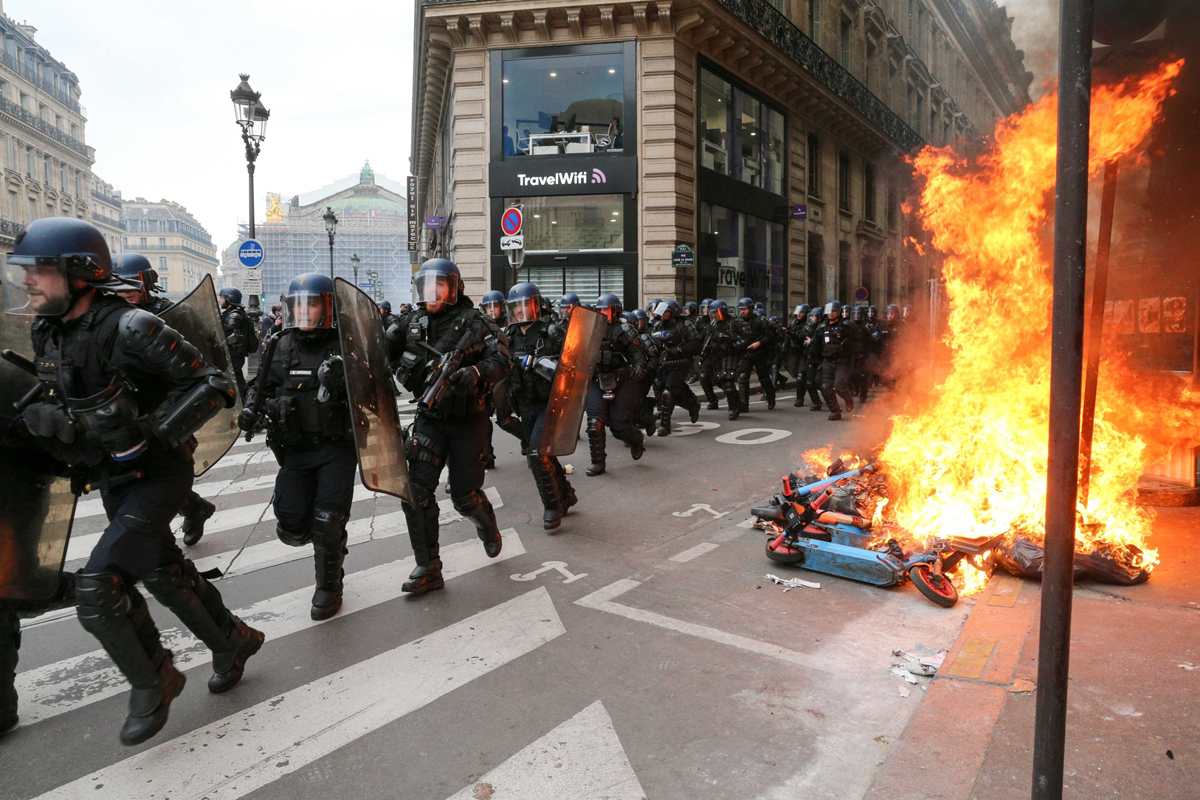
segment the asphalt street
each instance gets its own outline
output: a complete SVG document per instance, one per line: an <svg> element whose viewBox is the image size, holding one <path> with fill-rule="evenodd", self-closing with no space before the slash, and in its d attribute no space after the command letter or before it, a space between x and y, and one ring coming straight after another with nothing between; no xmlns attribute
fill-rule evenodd
<svg viewBox="0 0 1200 800"><path fill-rule="evenodd" d="M748 510L777 490L779 478L813 446L866 447L879 440L887 414L875 401L851 422L834 423L792 403L787 391L774 411L759 401L736 423L711 410L667 439L652 437L640 462L610 438L608 473L588 479L586 441L567 459L580 502L557 532L542 531L540 502L516 440L496 429L497 466L485 481L505 537L500 559L487 560L471 526L442 502L447 589L414 599L399 590L413 563L399 500L358 490L350 525L345 604L336 619L314 624L307 615L312 588L311 548L288 548L275 541L270 504L275 461L261 440L239 444L196 484L219 507L202 542L188 553L202 569L218 567L226 574L217 584L230 607L268 635L238 688L218 697L205 691L209 655L151 600L152 611L189 682L164 731L144 746L124 749L116 739L126 705L126 684L69 611L27 623L18 682L23 726L0 740L2 798L292 798L327 797L458 798L860 798L922 700L922 689L891 675L892 650L950 649L973 603L935 608L910 586L889 590L785 568L765 559L765 534L749 526ZM80 502L68 568L79 567L105 522L98 498ZM768 572L817 581L821 588L784 591L766 579Z"/></svg>

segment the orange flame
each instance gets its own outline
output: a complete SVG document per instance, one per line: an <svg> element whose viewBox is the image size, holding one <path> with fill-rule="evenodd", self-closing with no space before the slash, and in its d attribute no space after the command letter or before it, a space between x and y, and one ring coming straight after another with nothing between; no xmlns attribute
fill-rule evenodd
<svg viewBox="0 0 1200 800"><path fill-rule="evenodd" d="M970 162L949 147L923 149L912 161L922 185L917 212L943 262L942 272L950 305L946 342L950 349L950 371L933 396L899 414L880 458L888 476L891 499L886 515L921 540L950 536L1023 535L1041 541L1046 487L1052 285L1051 264L1043 245L1049 229L1055 184L1057 95L1050 95L998 125L990 150ZM1130 495L1145 467L1162 458L1174 443L1200 442L1199 397L1177 382L1135 395L1122 359L1105 354L1097 402L1090 497L1081 515L1077 547L1087 553L1102 545L1134 545L1141 549L1147 568L1157 562L1157 552L1147 547L1151 517L1136 507ZM1142 78L1094 88L1089 169L1094 175L1108 160L1138 156L1184 63L1168 62ZM964 562L955 582L980 589L978 571Z"/></svg>

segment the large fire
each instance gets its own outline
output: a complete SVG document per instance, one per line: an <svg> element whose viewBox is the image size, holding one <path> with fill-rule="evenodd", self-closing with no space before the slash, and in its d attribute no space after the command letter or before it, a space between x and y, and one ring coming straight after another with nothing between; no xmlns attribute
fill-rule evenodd
<svg viewBox="0 0 1200 800"><path fill-rule="evenodd" d="M922 541L951 535L981 537L999 533L1042 541L1046 487L1052 279L1048 242L1055 184L1057 95L1049 95L1021 113L1000 123L988 151L970 160L948 148L925 147L912 161L922 189L915 210L941 260L950 308L946 339L951 367L932 394L900 412L879 458L887 474L889 502L882 516ZM1081 554L1107 548L1129 554L1148 570L1157 562L1157 552L1148 546L1152 518L1134 503L1137 482L1145 467L1163 458L1174 444L1200 442L1200 398L1180 381L1146 390L1144 379L1135 379L1111 346L1102 365L1096 411L1090 493L1086 508L1080 508L1077 548ZM1143 77L1094 88L1089 169L1095 176L1111 158L1128 164L1140 156L1183 61L1167 63ZM982 575L956 575L961 589L980 588Z"/></svg>

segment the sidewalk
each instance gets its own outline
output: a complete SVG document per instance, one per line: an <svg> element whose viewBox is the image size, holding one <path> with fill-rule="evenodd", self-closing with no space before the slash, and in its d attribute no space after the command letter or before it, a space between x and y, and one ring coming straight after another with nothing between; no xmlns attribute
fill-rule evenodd
<svg viewBox="0 0 1200 800"><path fill-rule="evenodd" d="M1148 583L1127 588L1087 582L1077 585L1074 600L1064 798L1200 798L1200 668L1184 668L1200 664L1200 554L1196 547L1200 508L1158 508L1154 541L1162 560ZM875 778L867 797L871 800L1013 799L1030 797L1040 609L1040 584L998 574L982 593L937 678L933 680L921 706Z"/></svg>

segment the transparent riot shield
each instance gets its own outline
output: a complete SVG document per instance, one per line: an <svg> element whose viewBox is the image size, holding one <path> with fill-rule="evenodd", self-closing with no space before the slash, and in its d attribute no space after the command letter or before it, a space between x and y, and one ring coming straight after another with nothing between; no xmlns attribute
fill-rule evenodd
<svg viewBox="0 0 1200 800"><path fill-rule="evenodd" d="M0 514L0 599L40 602L53 600L57 594L77 500L70 490L70 479L55 476L47 457L37 449L26 449L18 440L0 437ZM6 360L0 360L0 427L6 430L16 414L13 404L25 399L38 382L35 376ZM0 313L0 349L9 349L26 359L32 356L30 325L33 318Z"/></svg>
<svg viewBox="0 0 1200 800"><path fill-rule="evenodd" d="M572 312L563 349L555 375L538 449L540 456L563 456L572 454L576 448L593 370L600 356L600 345L608 323L602 313L576 306Z"/></svg>
<svg viewBox="0 0 1200 800"><path fill-rule="evenodd" d="M344 369L362 482L369 490L388 494L411 501L409 479L395 392L389 368L388 349L380 313L373 299L345 279L337 278L335 282L335 307L344 364Z"/></svg>
<svg viewBox="0 0 1200 800"><path fill-rule="evenodd" d="M179 333L201 353L208 362L224 372L232 385L237 386L231 359L221 321L216 292L211 276L206 276L187 297L160 315L165 322ZM242 408L241 397L232 406L219 412L195 434L198 444L194 457L194 473L198 478L219 461L233 445L239 434L237 420Z"/></svg>

